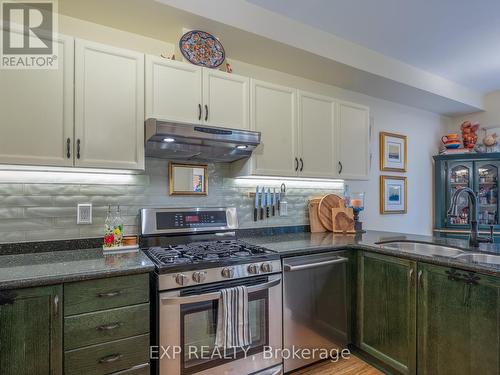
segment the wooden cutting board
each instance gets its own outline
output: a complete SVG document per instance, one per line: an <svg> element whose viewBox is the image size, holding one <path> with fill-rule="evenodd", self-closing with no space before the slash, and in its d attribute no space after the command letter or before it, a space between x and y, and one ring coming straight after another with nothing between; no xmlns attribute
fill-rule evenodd
<svg viewBox="0 0 500 375"><path fill-rule="evenodd" d="M309 200L309 215L310 229L311 233L318 233L325 232L327 231L320 221L318 213L319 203L322 197L318 198L313 198Z"/></svg>
<svg viewBox="0 0 500 375"><path fill-rule="evenodd" d="M332 208L333 233L355 233L354 224L355 224L354 219L353 208L339 207L341 208Z"/></svg>
<svg viewBox="0 0 500 375"><path fill-rule="evenodd" d="M335 194L327 194L320 200L318 208L318 216L321 223L328 231L333 231L332 208L338 208L345 207L344 200L339 196Z"/></svg>

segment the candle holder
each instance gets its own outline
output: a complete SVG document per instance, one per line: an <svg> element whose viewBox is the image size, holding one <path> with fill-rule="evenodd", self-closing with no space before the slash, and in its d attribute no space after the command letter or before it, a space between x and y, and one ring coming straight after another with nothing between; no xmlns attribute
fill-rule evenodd
<svg viewBox="0 0 500 375"><path fill-rule="evenodd" d="M365 194L363 191L358 193L353 193L346 197L345 201L346 206L353 209L354 223L354 228L356 233L363 233L367 232L362 229L362 222L358 220L360 212L364 210L364 206Z"/></svg>

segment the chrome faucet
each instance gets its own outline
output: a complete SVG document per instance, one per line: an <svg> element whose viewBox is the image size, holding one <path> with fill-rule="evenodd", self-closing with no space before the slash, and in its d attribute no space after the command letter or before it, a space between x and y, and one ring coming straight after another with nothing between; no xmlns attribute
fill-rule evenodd
<svg viewBox="0 0 500 375"><path fill-rule="evenodd" d="M493 225L490 226L490 237L483 237L479 236L477 219L479 206L478 203L478 198L475 192L471 189L467 187L463 187L456 189L452 197L450 208L448 209L447 216L450 217L459 217L458 206L458 199L462 193L467 193L469 199L469 203L470 219L471 229L469 239L469 245L473 247L478 247L480 243L493 243L494 240L493 235Z"/></svg>

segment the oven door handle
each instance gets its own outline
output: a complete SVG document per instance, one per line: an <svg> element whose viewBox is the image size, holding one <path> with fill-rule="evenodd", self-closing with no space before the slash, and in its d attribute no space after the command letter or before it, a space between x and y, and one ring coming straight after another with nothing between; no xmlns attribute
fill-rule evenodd
<svg viewBox="0 0 500 375"><path fill-rule="evenodd" d="M320 267L333 264L337 264L344 263L348 262L348 259L343 257L336 257L336 258L329 260L313 263L308 263L296 265L285 264L284 263L283 268L285 272L289 272L303 270L307 269Z"/></svg>
<svg viewBox="0 0 500 375"><path fill-rule="evenodd" d="M213 292L211 293L181 297L160 297L160 301L164 304L185 304L201 302L213 300L218 300L221 296L221 292ZM262 284L254 285L248 287L247 289L248 293L251 293L269 289L278 285L281 283L281 278L280 278Z"/></svg>

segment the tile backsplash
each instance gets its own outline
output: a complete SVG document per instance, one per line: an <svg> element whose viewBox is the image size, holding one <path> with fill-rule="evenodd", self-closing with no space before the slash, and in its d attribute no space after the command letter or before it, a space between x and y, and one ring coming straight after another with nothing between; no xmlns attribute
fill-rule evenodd
<svg viewBox="0 0 500 375"><path fill-rule="evenodd" d="M168 196L168 161L148 158L146 162L146 171L144 175L132 176L118 184L91 181L88 183L80 178L77 182L70 181L58 182L56 178L43 175L40 179L24 182L0 181L0 243L101 237L108 204L121 205L126 234L138 234L138 209L145 207L236 206L238 211L239 224L241 228L298 225L308 224L307 204L308 198L331 192L342 193L342 190L288 187L286 198L288 202L288 217L273 217L257 222L253 221L253 198L247 197L246 193L255 190L247 184L244 188L228 175L228 164L209 164L209 195L202 197ZM78 203L93 203L93 223L89 225L76 225L76 207Z"/></svg>

